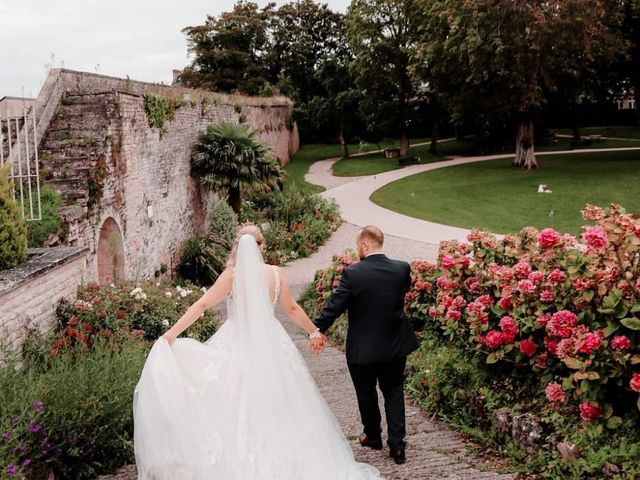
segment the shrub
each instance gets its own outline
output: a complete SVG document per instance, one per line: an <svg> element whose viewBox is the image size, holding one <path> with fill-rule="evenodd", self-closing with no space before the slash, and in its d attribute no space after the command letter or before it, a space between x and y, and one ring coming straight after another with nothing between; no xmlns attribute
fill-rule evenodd
<svg viewBox="0 0 640 480"><path fill-rule="evenodd" d="M310 195L296 189L288 189L284 192L276 191L265 194L253 194L248 200L244 202L242 215L245 220L251 221L263 226L267 247L265 254L266 261L276 264L285 264L292 260L310 255L331 236L341 223L338 207L335 203L314 195Z"/></svg>
<svg viewBox="0 0 640 480"><path fill-rule="evenodd" d="M77 300L70 302L64 299L60 301L57 310L57 319L56 338L53 347L54 354L58 354L67 347L78 345L92 345L97 339L132 334L150 341L157 339L172 324L180 318L192 303L196 301L203 293L201 289L189 283L184 286L174 285L170 282L142 283L123 281L112 286L106 285L89 284L79 289ZM186 334L200 341L204 341L216 332L218 321L217 316L208 310L203 317L186 330Z"/></svg>
<svg viewBox="0 0 640 480"><path fill-rule="evenodd" d="M53 188L46 187L41 190L41 202L42 216L41 220L35 221L31 221L27 223L28 231L27 231L29 247L42 247L50 236L59 234L64 236L68 225L63 221L59 215L59 209L61 205L61 197Z"/></svg>
<svg viewBox="0 0 640 480"><path fill-rule="evenodd" d="M8 269L12 268L26 260L27 256L27 231L26 224L19 206L13 199L13 184L9 179L10 165L6 164L0 168L0 270Z"/></svg>
<svg viewBox="0 0 640 480"><path fill-rule="evenodd" d="M220 238L226 247L230 250L233 245L238 225L238 220L237 216L231 207L224 201L219 201L213 208L210 215L209 228L211 233Z"/></svg>
<svg viewBox="0 0 640 480"><path fill-rule="evenodd" d="M225 240L212 232L204 236L198 236L190 238L185 244L182 251L180 264L178 269L181 277L191 281L199 285L212 285L226 267L226 263L230 250Z"/></svg>
<svg viewBox="0 0 640 480"><path fill-rule="evenodd" d="M5 361L0 368L0 433L0 478L27 478L37 480L46 479L51 471L58 478L90 479L133 460L132 444L133 422L131 405L134 388L138 380L148 349L148 344L135 339L119 339L117 343L101 340L89 350L68 349L52 361L20 363L14 354L5 351Z"/></svg>

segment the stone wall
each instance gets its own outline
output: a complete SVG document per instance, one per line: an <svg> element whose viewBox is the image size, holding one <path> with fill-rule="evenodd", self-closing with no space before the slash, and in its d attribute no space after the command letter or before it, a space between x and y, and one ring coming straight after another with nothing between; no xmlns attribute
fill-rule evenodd
<svg viewBox="0 0 640 480"><path fill-rule="evenodd" d="M16 268L0 272L0 337L18 344L22 341L26 332L26 327L35 328L41 331L47 330L51 325L59 299L63 297L72 300L76 298L78 286L86 281L87 271L87 247L59 247L58 248L36 249L29 249L29 259Z"/></svg>
<svg viewBox="0 0 640 480"><path fill-rule="evenodd" d="M223 120L247 124L259 131L261 139L285 164L298 147L298 133L292 118L292 103L284 97L264 98L233 96L127 80L91 74L60 70L52 73L41 94L58 103L54 111L47 106L38 118L39 130L44 129L40 143L40 167L46 183L64 195L64 206L61 211L70 228L67 235L50 244L67 245L84 245L88 247L88 279L108 283L119 277L134 278L150 277L167 268L169 275L176 269L183 243L194 234L204 233L209 212L216 199L214 195L203 191L198 179L190 176L190 159L197 136L208 125ZM159 128L150 126L144 106L144 93L160 94L178 104L174 118Z"/></svg>

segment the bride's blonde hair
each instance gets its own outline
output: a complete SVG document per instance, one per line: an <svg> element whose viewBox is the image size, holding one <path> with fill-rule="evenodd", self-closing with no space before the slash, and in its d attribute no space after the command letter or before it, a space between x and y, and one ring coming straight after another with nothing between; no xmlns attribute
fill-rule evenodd
<svg viewBox="0 0 640 480"><path fill-rule="evenodd" d="M244 235L252 235L255 239L258 245L261 246L265 241L264 237L260 229L256 224L249 222L242 224L238 227L232 249L227 262L227 267L231 267L235 266L235 262L237 253L237 249L240 239Z"/></svg>

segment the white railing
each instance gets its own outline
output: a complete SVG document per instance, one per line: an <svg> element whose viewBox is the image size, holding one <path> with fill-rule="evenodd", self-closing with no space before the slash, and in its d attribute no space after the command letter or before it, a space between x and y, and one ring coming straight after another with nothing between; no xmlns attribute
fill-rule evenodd
<svg viewBox="0 0 640 480"><path fill-rule="evenodd" d="M13 198L21 207L23 217L29 221L40 220L42 216L39 170L38 145L35 107L31 107L28 111L25 106L22 115L12 115L0 116L0 165L7 163L12 167L8 178L14 182Z"/></svg>

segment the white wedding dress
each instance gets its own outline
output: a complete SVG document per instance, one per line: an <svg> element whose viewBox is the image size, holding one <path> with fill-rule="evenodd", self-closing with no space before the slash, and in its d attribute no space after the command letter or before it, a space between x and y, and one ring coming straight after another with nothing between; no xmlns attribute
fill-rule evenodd
<svg viewBox="0 0 640 480"><path fill-rule="evenodd" d="M203 343L187 338L176 339L171 346L163 337L156 341L150 352L134 394L134 444L139 480L369 480L382 478L374 467L355 462L351 448L333 414L318 390L302 356L274 314L274 307L279 295L280 283L276 277L275 298L271 301L261 254L253 237L246 235L239 241L232 293L228 301L229 316L215 335Z"/></svg>

